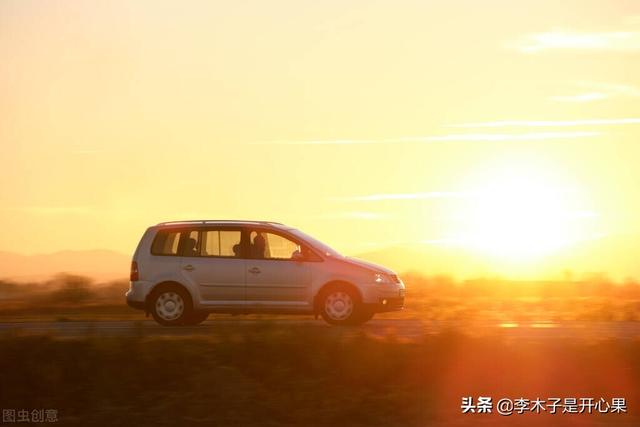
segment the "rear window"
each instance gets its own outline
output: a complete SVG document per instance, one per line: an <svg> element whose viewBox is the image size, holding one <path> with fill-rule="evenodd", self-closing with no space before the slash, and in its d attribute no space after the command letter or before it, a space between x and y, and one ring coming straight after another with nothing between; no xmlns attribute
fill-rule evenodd
<svg viewBox="0 0 640 427"><path fill-rule="evenodd" d="M151 248L151 253L154 255L177 255L179 246L180 236L181 233L178 231L166 230L160 230L156 235Z"/></svg>

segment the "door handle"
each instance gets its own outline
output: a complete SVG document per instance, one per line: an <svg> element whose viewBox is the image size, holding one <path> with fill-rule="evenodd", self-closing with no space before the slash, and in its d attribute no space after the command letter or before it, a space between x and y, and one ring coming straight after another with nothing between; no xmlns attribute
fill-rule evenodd
<svg viewBox="0 0 640 427"><path fill-rule="evenodd" d="M258 267L254 267L248 270L248 271L253 274L259 274L261 271Z"/></svg>
<svg viewBox="0 0 640 427"><path fill-rule="evenodd" d="M184 266L183 269L189 271L191 271L195 269L195 267L193 267L193 266L189 264L189 265Z"/></svg>

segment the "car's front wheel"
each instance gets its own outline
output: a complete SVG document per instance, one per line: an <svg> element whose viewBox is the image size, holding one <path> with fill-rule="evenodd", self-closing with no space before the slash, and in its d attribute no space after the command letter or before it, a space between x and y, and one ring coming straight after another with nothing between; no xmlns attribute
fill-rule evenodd
<svg viewBox="0 0 640 427"><path fill-rule="evenodd" d="M322 292L319 301L319 310L322 317L327 323L335 325L358 325L364 323L370 319L373 313L369 314L361 302L358 293L350 287L338 285L332 286Z"/></svg>
<svg viewBox="0 0 640 427"><path fill-rule="evenodd" d="M191 317L193 312L190 299L188 293L183 289L177 286L166 286L154 291L150 298L151 302L151 313L154 319L160 324L166 326L175 326L184 325Z"/></svg>

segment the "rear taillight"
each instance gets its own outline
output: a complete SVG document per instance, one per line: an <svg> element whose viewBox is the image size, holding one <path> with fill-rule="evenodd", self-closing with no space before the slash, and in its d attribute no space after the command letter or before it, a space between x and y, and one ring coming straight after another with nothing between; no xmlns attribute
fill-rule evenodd
<svg viewBox="0 0 640 427"><path fill-rule="evenodd" d="M138 266L136 261L132 261L131 265L130 276L130 281L138 281L139 279L139 275Z"/></svg>

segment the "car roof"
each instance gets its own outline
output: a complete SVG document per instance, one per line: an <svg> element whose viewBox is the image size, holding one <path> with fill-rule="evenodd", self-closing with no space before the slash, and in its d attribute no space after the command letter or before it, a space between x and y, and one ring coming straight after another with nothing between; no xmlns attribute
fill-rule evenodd
<svg viewBox="0 0 640 427"><path fill-rule="evenodd" d="M288 229L292 228L281 223L270 221L242 220L181 220L179 221L168 221L159 223L155 226L160 227L191 226L206 225L238 225L242 226L251 225L264 225L282 229Z"/></svg>

